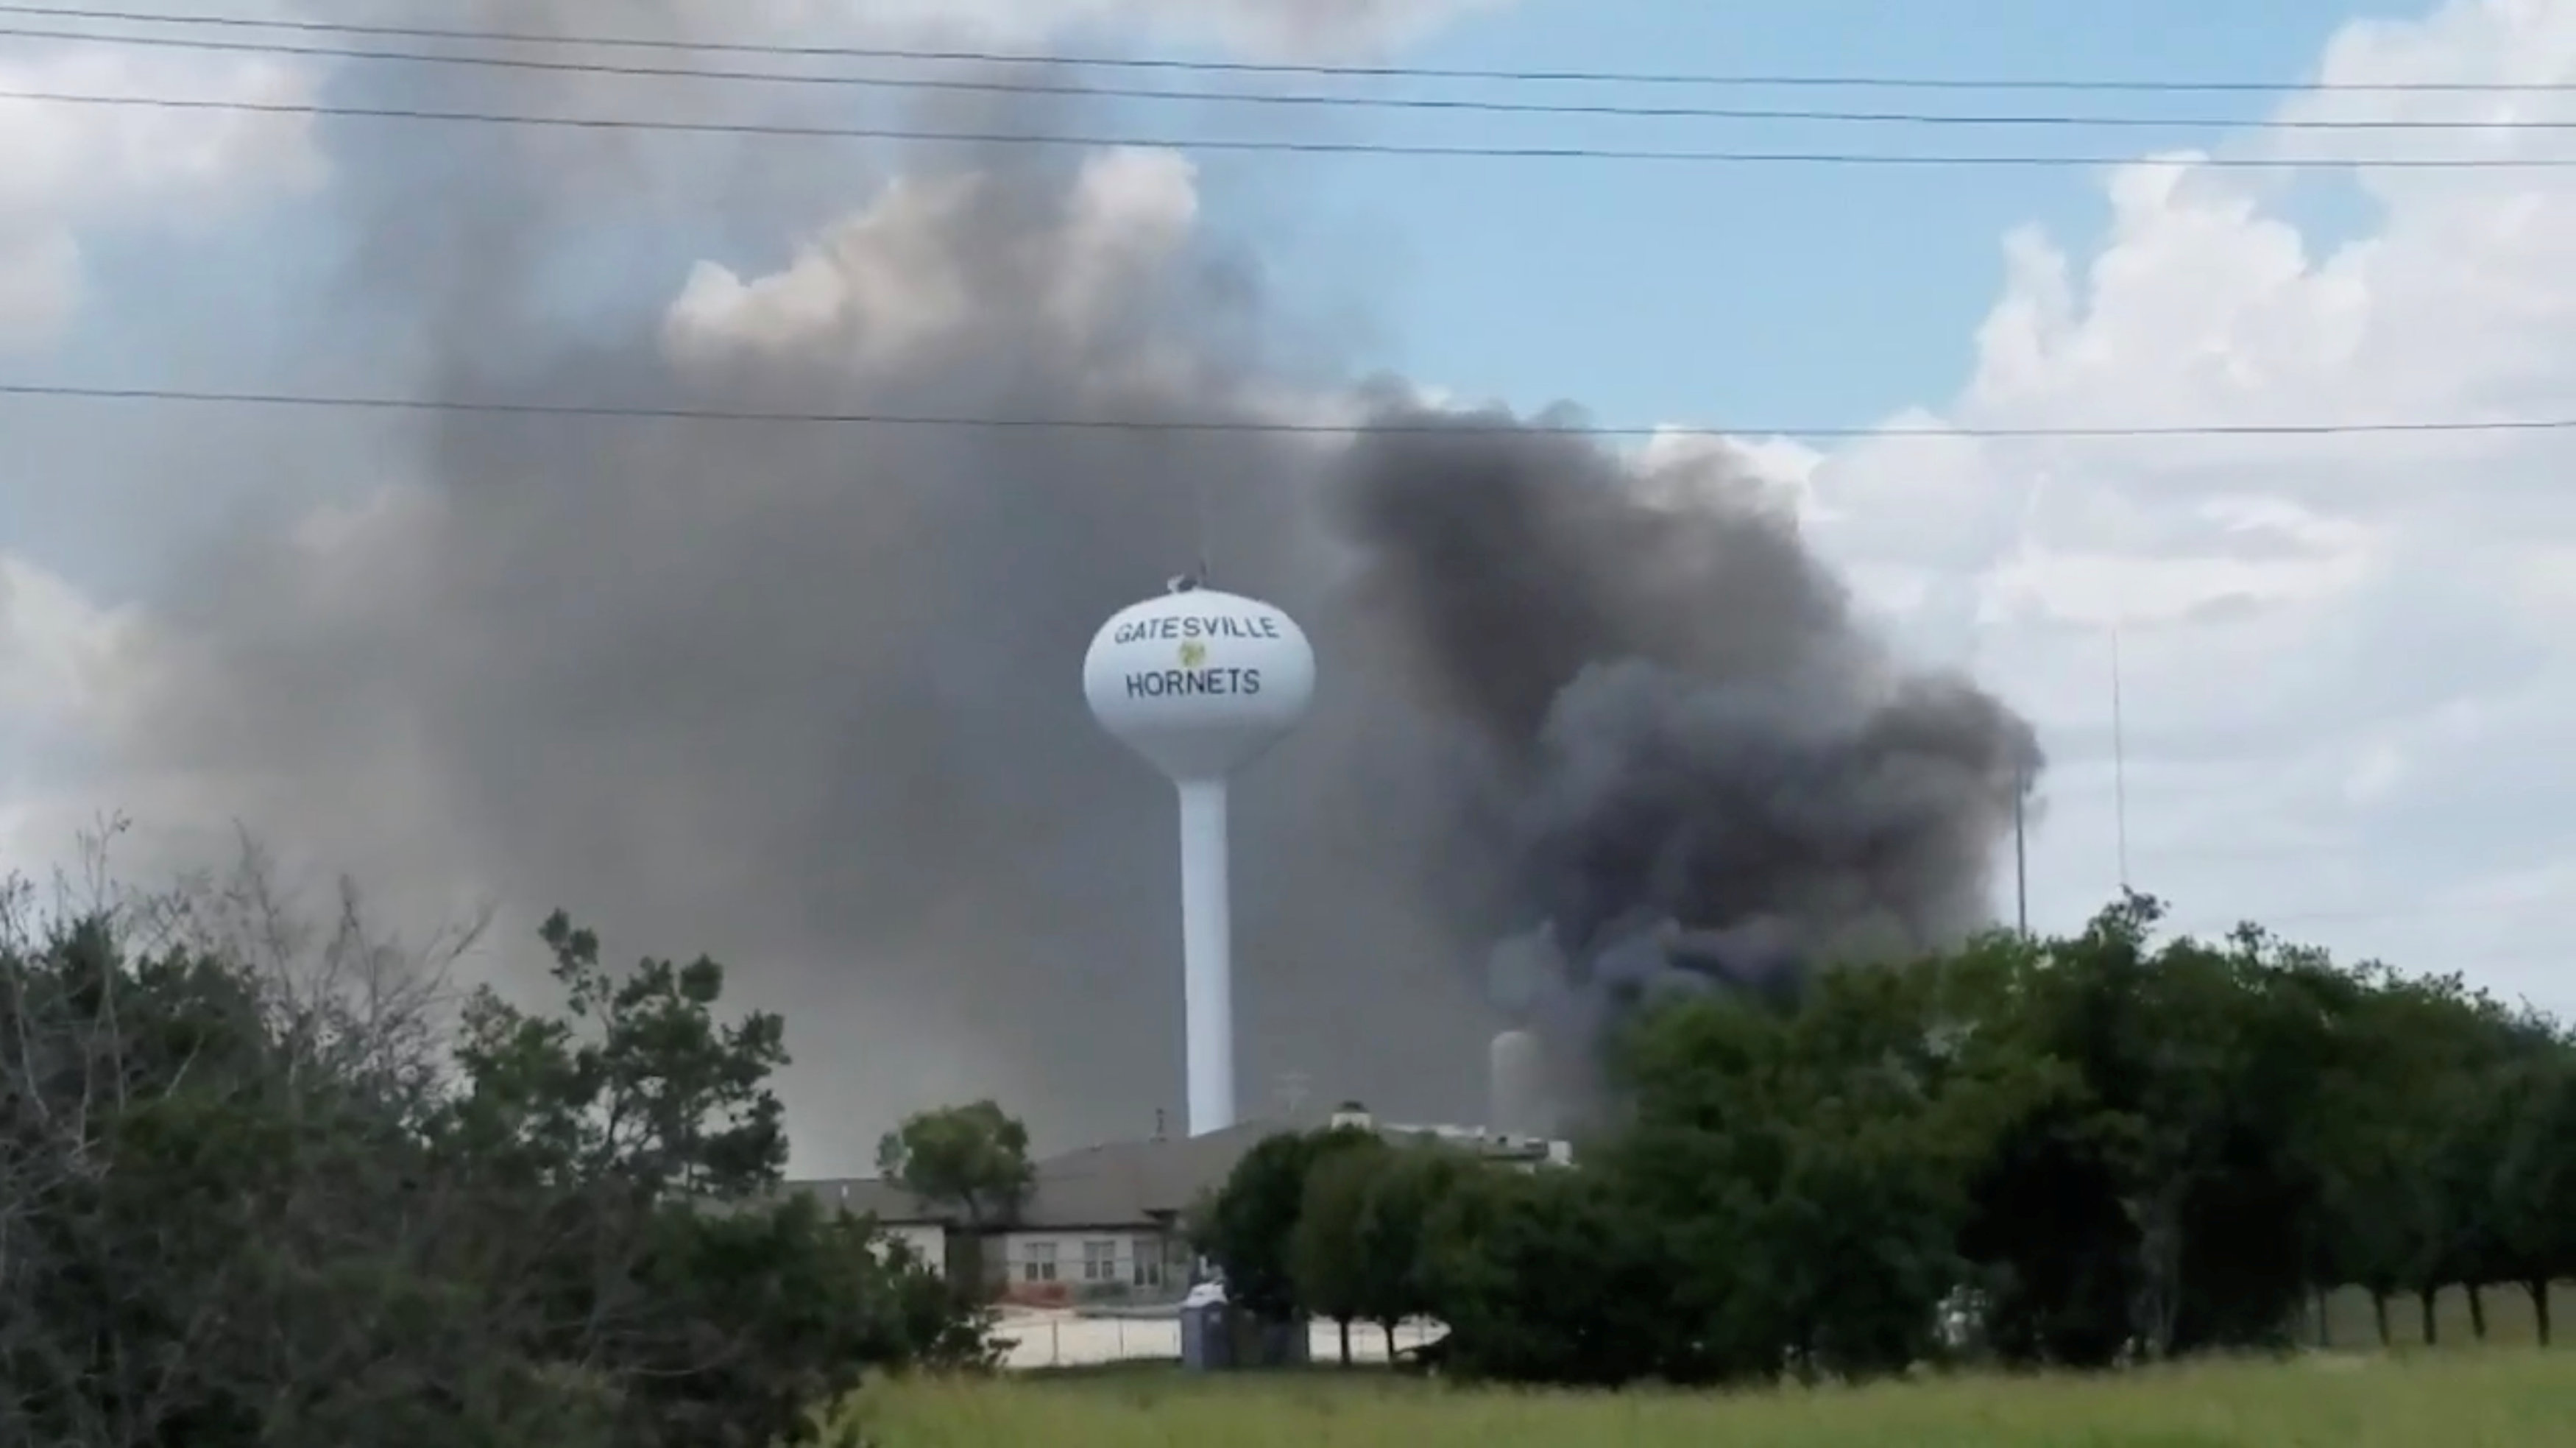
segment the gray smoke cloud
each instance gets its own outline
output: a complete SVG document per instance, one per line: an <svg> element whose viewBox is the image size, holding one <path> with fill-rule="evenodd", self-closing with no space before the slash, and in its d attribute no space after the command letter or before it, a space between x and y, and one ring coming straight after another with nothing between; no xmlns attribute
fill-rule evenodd
<svg viewBox="0 0 2576 1448"><path fill-rule="evenodd" d="M1645 478L1589 443L1524 434L1498 437L1379 435L1362 440L1343 479L1345 516L1371 561L1358 585L1394 630L1424 705L1469 726L1489 763L1481 787L1487 922L1505 935L1487 959L1495 1003L1515 1018L1549 1028L1569 1106L1583 1097L1588 1057L1605 1029L1641 1005L1720 987L1780 1001L1817 965L1889 958L1953 940L1987 920L1987 867L2039 753L2028 723L1963 677L1905 672L1856 621L1844 589L1751 480L1712 461L1688 478ZM1659 506L1653 482L1689 500Z"/></svg>
<svg viewBox="0 0 2576 1448"><path fill-rule="evenodd" d="M1053 1143L1137 1134L1180 1101L1175 841L1168 792L1087 718L1078 664L1095 622L1205 555L1220 586L1273 599L1306 623L1325 671L1312 720L1242 781L1236 811L1238 1006L1248 1100L1282 1071L1396 1114L1471 1118L1482 1102L1483 1043L1502 1018L1536 1019L1573 1055L1638 998L1938 942L1981 921L1990 855L2034 746L2027 726L1965 680L1907 673L1859 627L1842 589L1759 485L1721 453L1645 468L1584 439L1425 412L1382 383L1356 437L429 414L325 441L409 500L317 532L250 520L167 582L167 642L112 748L121 777L207 780L195 804L367 868L483 884L524 914L561 904L623 951L717 954L747 1003L789 1014L791 1125L802 1170L850 1169L901 1110L991 1093ZM545 135L370 131L332 137L352 249L326 304L400 345L402 389L459 401L614 402L737 411L1259 422L1337 382L1264 299L1258 257L1194 230L1169 157L970 147L883 154ZM981 119L999 130L1069 123L1063 110L1012 105ZM541 106L557 82L487 77L494 101ZM739 274L688 269L705 255L747 258Z"/></svg>

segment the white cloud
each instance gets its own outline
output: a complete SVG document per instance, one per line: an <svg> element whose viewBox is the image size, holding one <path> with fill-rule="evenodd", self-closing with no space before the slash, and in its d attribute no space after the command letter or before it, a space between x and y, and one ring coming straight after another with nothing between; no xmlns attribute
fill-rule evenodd
<svg viewBox="0 0 2576 1448"><path fill-rule="evenodd" d="M675 362L705 368L762 356L799 363L828 360L863 375L899 361L914 367L983 318L972 269L981 262L956 251L961 216L978 204L985 180L971 172L924 183L898 178L861 210L801 248L786 268L750 281L714 262L700 262L666 316L665 343ZM1059 335L1071 341L1088 333L1101 313L1125 305L1190 238L1199 214L1194 172L1188 160L1172 151L1132 148L1104 151L1086 159L1055 235L1027 239L1028 261L1043 268L1044 311Z"/></svg>
<svg viewBox="0 0 2576 1448"><path fill-rule="evenodd" d="M0 349L21 349L50 342L73 319L83 297L82 232L92 227L145 220L167 226L220 215L251 199L317 183L324 168L311 139L309 118L268 114L74 104L0 97ZM295 104L309 97L314 76L310 69L277 59L144 51L93 45L18 42L0 50L0 91Z"/></svg>
<svg viewBox="0 0 2576 1448"><path fill-rule="evenodd" d="M897 176L859 209L800 245L782 268L748 278L720 262L700 261L662 316L663 351L678 368L703 376L746 367L786 376L838 375L861 380L929 367L979 345L978 329L1000 326L1087 354L1082 375L1105 406L1150 410L1159 397L1209 395L1211 358L1184 338L1110 325L1121 314L1142 314L1173 281L1179 260L1197 237L1201 207L1195 167L1176 150L1123 146L1087 156L1051 228L1021 233L1000 266L1021 267L1027 287L990 288L996 259L960 254L961 216L988 199L989 177L973 171L922 181ZM1237 406L1282 424L1317 430L1316 446L1334 446L1333 428L1357 424L1376 400L1251 373L1229 372L1221 384ZM998 315L993 308L1022 306L1032 293L1046 328L1032 328L1030 315Z"/></svg>
<svg viewBox="0 0 2576 1448"><path fill-rule="evenodd" d="M2061 760L2033 878L2048 913L2064 919L2098 904L2119 871L2110 751L2110 631L2122 628L2130 853L2135 883L2177 895L2185 917L2313 916L2321 939L2475 973L2576 1009L2576 988L2535 963L2576 906L2463 929L2441 900L2485 897L2490 872L2565 874L2562 820L2576 803L2562 738L2576 719L2576 662L2560 641L2576 618L2576 505L2564 435L2084 440L1877 439L1830 451L1809 472L1811 529L1880 594L1953 616L1914 619L2035 711ZM1893 422L1992 428L2468 419L2576 413L2576 175L2563 171L2350 169L2379 212L2364 236L2328 243L2304 228L2279 177L2168 156L2124 168L2109 180L2109 234L2085 256L2033 229L2006 238L2007 283L1980 333L1974 378L1946 409ZM2550 0L2455 0L2422 20L2354 22L2327 47L2326 81L2576 82L2576 9ZM2285 116L2576 119L2566 97L2306 95L2282 107ZM2502 130L2426 138L2365 132L2340 147L2347 160L2407 154L2558 155L2551 132ZM2321 156L2332 141L2264 134L2245 148Z"/></svg>
<svg viewBox="0 0 2576 1448"><path fill-rule="evenodd" d="M64 580L20 558L0 552L0 882L15 873L37 874L39 861L59 857L59 847L86 823L58 793L59 775L44 768L48 753L101 717L120 681L119 660L141 626L133 614L100 609Z"/></svg>
<svg viewBox="0 0 2576 1448"><path fill-rule="evenodd" d="M19 730L79 722L97 709L115 655L135 625L133 617L98 608L65 581L26 561L0 553L0 720Z"/></svg>
<svg viewBox="0 0 2576 1448"><path fill-rule="evenodd" d="M315 185L325 170L310 116L76 104L0 97L0 354L49 344L72 322L84 300L82 238L92 228L144 220L167 227L221 214L256 198ZM758 0L750 5L708 7L729 39L759 32L811 40L836 31L856 39L946 38L960 44L1035 50L1069 37L1189 44L1264 57L1349 58L1383 54L1468 14L1502 7L1510 0ZM291 104L310 102L330 63L306 58L23 40L0 43L0 91ZM325 12L299 0L261 0L249 12L415 21L418 16L389 9ZM632 88L605 76L595 86L572 86L632 100ZM635 27L575 25L571 29L637 35Z"/></svg>

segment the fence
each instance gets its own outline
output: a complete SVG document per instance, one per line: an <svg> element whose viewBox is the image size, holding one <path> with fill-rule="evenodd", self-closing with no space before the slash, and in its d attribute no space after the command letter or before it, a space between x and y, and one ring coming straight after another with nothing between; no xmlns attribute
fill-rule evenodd
<svg viewBox="0 0 2576 1448"><path fill-rule="evenodd" d="M1069 1311L1006 1311L996 1328L995 1338L1009 1342L1004 1365L1015 1370L1100 1366L1122 1362L1177 1361L1181 1358L1180 1323L1175 1316L1090 1315ZM1353 1362L1384 1363L1388 1358L1388 1334L1376 1325L1354 1323L1350 1332ZM1310 1322L1311 1356L1316 1363L1339 1362L1340 1336L1338 1327L1328 1320ZM1406 1352L1438 1337L1443 1330L1435 1323L1422 1319L1398 1324L1393 1334L1395 1349Z"/></svg>

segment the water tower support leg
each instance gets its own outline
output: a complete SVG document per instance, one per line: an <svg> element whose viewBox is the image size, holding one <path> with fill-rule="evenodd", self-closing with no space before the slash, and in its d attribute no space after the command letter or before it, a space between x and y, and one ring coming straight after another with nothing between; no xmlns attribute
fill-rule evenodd
<svg viewBox="0 0 2576 1448"><path fill-rule="evenodd" d="M1227 785L1220 780L1184 782L1179 787L1188 1130L1193 1137L1225 1129L1235 1124L1234 1029L1233 1025Z"/></svg>

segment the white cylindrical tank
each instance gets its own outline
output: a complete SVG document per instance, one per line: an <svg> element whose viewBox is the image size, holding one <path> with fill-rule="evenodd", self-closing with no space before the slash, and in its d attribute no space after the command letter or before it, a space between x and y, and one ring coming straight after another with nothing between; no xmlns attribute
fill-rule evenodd
<svg viewBox="0 0 2576 1448"><path fill-rule="evenodd" d="M1177 782L1223 778L1248 764L1300 723L1311 701L1317 669L1309 641L1291 618L1272 605L1232 594L1188 587L1124 608L1099 629L1084 661L1086 699L1101 725Z"/></svg>
<svg viewBox="0 0 2576 1448"><path fill-rule="evenodd" d="M1489 1049L1490 1100L1488 1129L1498 1136L1537 1137L1548 1135L1554 1124L1547 1119L1547 1067L1540 1039L1530 1031L1514 1029L1495 1035Z"/></svg>

